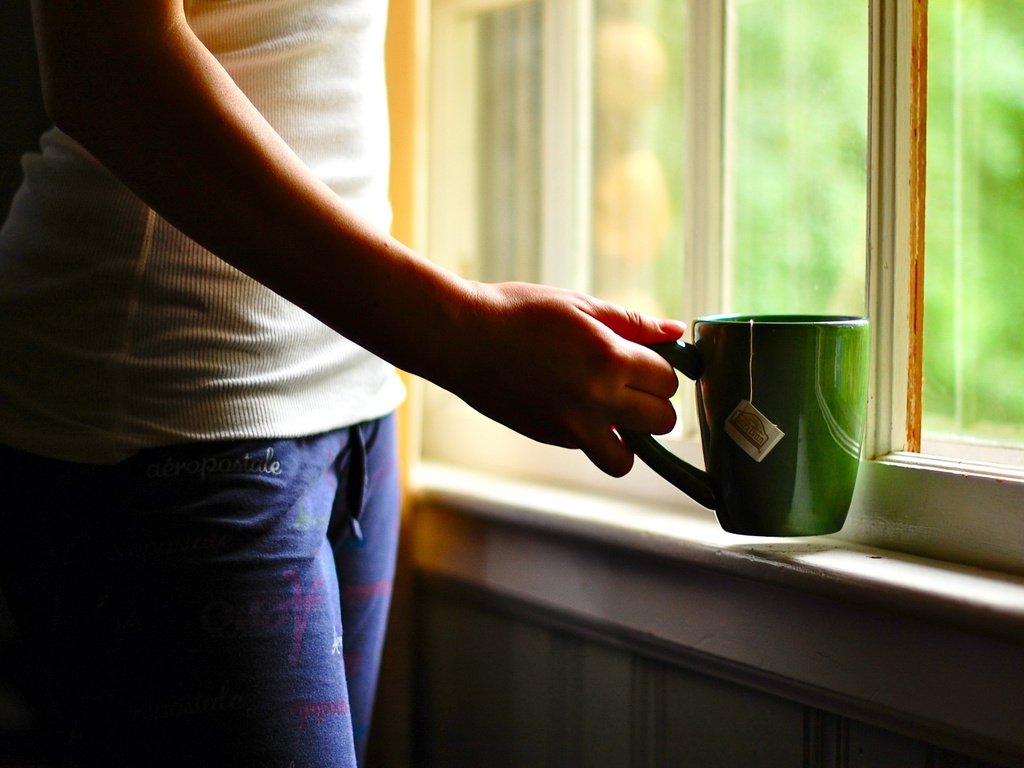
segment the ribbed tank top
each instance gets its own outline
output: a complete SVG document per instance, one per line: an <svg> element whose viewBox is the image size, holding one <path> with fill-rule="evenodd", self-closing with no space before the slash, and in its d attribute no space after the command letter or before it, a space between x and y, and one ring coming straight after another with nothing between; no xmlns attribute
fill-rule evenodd
<svg viewBox="0 0 1024 768"><path fill-rule="evenodd" d="M0 234L0 443L51 457L95 463L114 463L145 447L202 440L309 435L375 418L393 410L404 396L401 382L391 367L203 249L157 216L71 138L54 128L42 136L39 150L22 158L24 179ZM388 147L383 48L386 3L381 0L194 0L186 3L188 22L249 98L311 169L348 203L382 229L391 224L387 193Z"/></svg>

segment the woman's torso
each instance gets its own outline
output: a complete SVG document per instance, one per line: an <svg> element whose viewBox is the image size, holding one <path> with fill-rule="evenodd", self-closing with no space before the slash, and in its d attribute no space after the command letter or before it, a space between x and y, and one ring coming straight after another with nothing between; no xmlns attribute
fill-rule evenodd
<svg viewBox="0 0 1024 768"><path fill-rule="evenodd" d="M196 440L310 434L380 416L396 407L402 389L392 368L221 261L160 219L70 138L54 128L42 137L40 151L23 158L24 179L0 236L0 442L37 453L78 461L113 462L144 447ZM320 178L357 210L382 229L391 223L386 184L388 159L386 98L382 59L385 5L377 0L193 0L186 5L191 26L260 111Z"/></svg>

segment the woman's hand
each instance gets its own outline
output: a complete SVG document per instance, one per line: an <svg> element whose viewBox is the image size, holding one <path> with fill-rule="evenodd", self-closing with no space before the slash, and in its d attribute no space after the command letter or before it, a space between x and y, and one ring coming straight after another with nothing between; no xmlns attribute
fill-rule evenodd
<svg viewBox="0 0 1024 768"><path fill-rule="evenodd" d="M675 425L675 412L669 400L679 384L673 368L660 356L642 345L679 339L685 329L680 323L653 319L582 294L526 283L504 283L489 285L475 284L476 300L471 302L457 337L450 339L444 369L431 376L479 411L521 433L542 442L581 449L596 466L615 477L627 473L633 464L633 453L617 434L615 427L663 435Z"/></svg>

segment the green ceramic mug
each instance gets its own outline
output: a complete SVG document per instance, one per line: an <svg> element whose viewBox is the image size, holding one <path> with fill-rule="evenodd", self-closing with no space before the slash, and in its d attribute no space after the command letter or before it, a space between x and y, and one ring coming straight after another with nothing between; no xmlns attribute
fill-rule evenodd
<svg viewBox="0 0 1024 768"><path fill-rule="evenodd" d="M622 434L640 458L665 479L703 505L714 510L723 529L735 533L766 536L801 536L838 532L845 522L857 477L865 428L869 348L868 320L849 316L759 315L721 315L700 318L693 323L694 342L651 345L679 371L697 382L697 405L705 467L702 471L674 455L649 435L627 432Z"/></svg>

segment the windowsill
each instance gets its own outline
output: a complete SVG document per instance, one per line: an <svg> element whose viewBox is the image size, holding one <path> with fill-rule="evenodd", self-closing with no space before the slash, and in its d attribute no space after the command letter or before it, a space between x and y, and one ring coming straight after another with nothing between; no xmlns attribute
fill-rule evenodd
<svg viewBox="0 0 1024 768"><path fill-rule="evenodd" d="M438 504L490 520L575 537L747 578L762 580L839 599L855 601L1012 640L1024 640L1024 578L852 543L834 536L799 538L770 538L739 536L722 531L711 512L693 504L680 495L679 507L670 509L648 503L603 497L536 484L506 480L489 475L432 463L421 463L412 476L412 490L420 504Z"/></svg>

